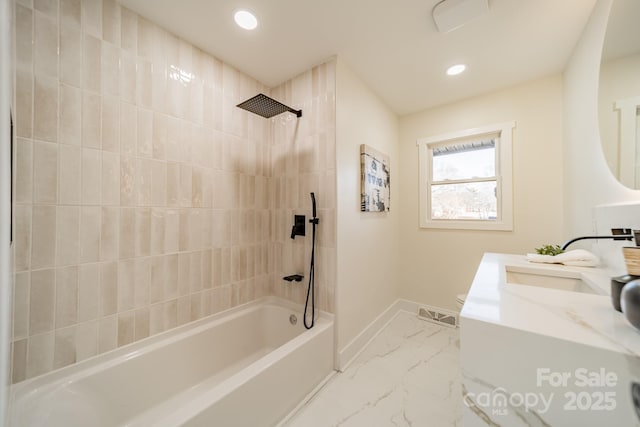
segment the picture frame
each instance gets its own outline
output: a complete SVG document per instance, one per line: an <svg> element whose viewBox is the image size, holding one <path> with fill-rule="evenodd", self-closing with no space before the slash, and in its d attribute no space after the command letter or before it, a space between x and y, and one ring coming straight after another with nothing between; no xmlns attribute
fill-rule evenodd
<svg viewBox="0 0 640 427"><path fill-rule="evenodd" d="M360 151L361 175L361 212L388 212L390 209L390 161L388 156L365 144L360 144Z"/></svg>

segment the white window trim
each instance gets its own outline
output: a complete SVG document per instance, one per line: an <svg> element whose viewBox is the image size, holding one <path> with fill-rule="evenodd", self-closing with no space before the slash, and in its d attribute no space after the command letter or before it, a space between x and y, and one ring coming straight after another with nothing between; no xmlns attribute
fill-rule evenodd
<svg viewBox="0 0 640 427"><path fill-rule="evenodd" d="M457 229L513 231L513 196L512 173L512 131L516 126L515 120L502 123L442 134L426 138L418 139L416 143L419 149L420 175L419 189L420 193L420 228ZM498 200L498 220L494 221L480 220L437 220L431 219L431 184L432 146L458 139L484 135L488 134L500 134L499 140L497 145L496 178L497 191L499 195Z"/></svg>

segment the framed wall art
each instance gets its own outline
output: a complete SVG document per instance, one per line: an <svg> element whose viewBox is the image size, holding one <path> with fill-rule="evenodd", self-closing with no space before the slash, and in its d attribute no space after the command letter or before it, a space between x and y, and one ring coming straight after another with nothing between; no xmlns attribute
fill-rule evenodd
<svg viewBox="0 0 640 427"><path fill-rule="evenodd" d="M389 211L390 205L390 178L389 157L362 143L360 147L361 171L361 212L384 212Z"/></svg>

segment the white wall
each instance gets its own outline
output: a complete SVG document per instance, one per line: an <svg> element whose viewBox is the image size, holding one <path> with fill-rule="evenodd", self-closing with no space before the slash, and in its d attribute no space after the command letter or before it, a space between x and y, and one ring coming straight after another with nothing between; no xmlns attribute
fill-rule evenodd
<svg viewBox="0 0 640 427"><path fill-rule="evenodd" d="M7 418L10 369L9 356L10 352L11 298L10 235L10 188L11 183L10 174L10 130L11 80L11 37L10 24L11 8L9 0L0 0L0 425L4 425Z"/></svg>
<svg viewBox="0 0 640 427"><path fill-rule="evenodd" d="M337 188L337 290L336 294L337 332L337 348L339 352L398 297L398 276L397 272L399 211L401 207L398 196L400 172L398 165L398 120L394 113L338 58L336 70L336 154ZM359 150L360 144L366 144L390 156L391 186L390 213L360 213L360 165Z"/></svg>
<svg viewBox="0 0 640 427"><path fill-rule="evenodd" d="M640 192L628 189L617 182L608 167L602 151L598 117L598 91L601 54L609 12L613 0L598 0L588 23L564 73L564 169L565 173L564 188L565 195L564 202L565 209L564 222L566 237L588 234L594 231L592 208L597 205L635 201L640 201Z"/></svg>
<svg viewBox="0 0 640 427"><path fill-rule="evenodd" d="M400 161L402 168L400 175L401 207L401 241L400 274L401 296L407 299L445 308L455 309L455 296L468 290L481 257L486 252L524 253L544 244L561 242L562 231L562 76L554 76L403 117L400 122L401 136ZM512 232L496 231L475 231L419 229L419 171L417 139L511 120L517 121L513 134L514 228Z"/></svg>

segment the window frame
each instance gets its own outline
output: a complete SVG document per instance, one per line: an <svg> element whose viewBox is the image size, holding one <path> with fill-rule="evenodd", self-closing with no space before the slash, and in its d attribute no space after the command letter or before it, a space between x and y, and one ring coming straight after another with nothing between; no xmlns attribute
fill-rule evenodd
<svg viewBox="0 0 640 427"><path fill-rule="evenodd" d="M513 231L513 163L512 158L513 130L516 126L516 121L510 121L474 128L441 134L435 136L417 139L416 144L419 149L419 172L420 178L419 189L420 193L419 202L420 228L482 230ZM431 204L431 189L434 182L432 173L433 151L434 147L460 140L482 137L489 135L497 135L496 142L496 169L495 173L497 204L497 220L491 220L433 219ZM477 182L488 181L483 178L466 180L470 182Z"/></svg>

